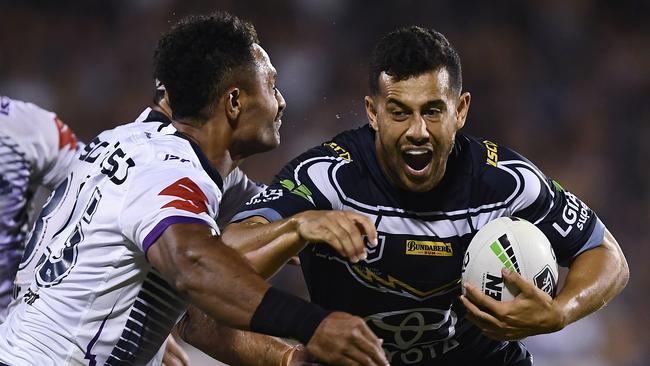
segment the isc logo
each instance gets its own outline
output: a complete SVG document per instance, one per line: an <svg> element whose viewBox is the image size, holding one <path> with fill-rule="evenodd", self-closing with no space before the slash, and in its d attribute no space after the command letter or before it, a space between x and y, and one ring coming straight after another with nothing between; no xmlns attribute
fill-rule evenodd
<svg viewBox="0 0 650 366"><path fill-rule="evenodd" d="M494 143L488 140L484 140L483 142L487 150L487 156L486 163L495 167L497 167L498 157L497 149L497 145Z"/></svg>

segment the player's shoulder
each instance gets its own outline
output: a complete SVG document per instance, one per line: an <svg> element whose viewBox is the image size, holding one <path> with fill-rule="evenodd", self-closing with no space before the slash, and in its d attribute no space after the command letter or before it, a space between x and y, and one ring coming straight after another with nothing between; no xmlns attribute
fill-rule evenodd
<svg viewBox="0 0 650 366"><path fill-rule="evenodd" d="M19 122L40 123L47 120L50 124L55 117L55 113L47 110L33 103L18 100L5 96L0 96L0 118Z"/></svg>
<svg viewBox="0 0 650 366"><path fill-rule="evenodd" d="M529 195L536 196L544 183L546 177L534 164L521 154L511 148L491 139L480 138L462 134L456 141L465 150L472 169L472 176L480 196L502 200L522 195Z"/></svg>
<svg viewBox="0 0 650 366"><path fill-rule="evenodd" d="M4 96L0 96L0 138L3 146L20 155L32 164L34 171L40 172L57 159L60 151L76 150L77 142L74 132L57 117L55 113L46 110L32 103L17 100Z"/></svg>
<svg viewBox="0 0 650 366"><path fill-rule="evenodd" d="M374 148L372 144L372 136L368 126L364 126L359 128L345 131L340 133L316 146L309 149L299 155L284 167L284 172L294 171L297 175L297 170L317 172L329 170L332 165L344 165L353 168L362 165L362 161L366 158L362 154L367 154L368 148Z"/></svg>
<svg viewBox="0 0 650 366"><path fill-rule="evenodd" d="M170 124L163 121L152 121L147 123L137 122L127 123L101 133L89 142L80 153L80 160L92 163L97 162L104 165L114 163L125 162L132 166L131 170L134 177L141 176L149 177L167 174L202 177L206 172L211 179L215 175L215 180L221 183L221 179L198 146L193 146L192 142L182 135ZM97 159L106 153L106 158Z"/></svg>
<svg viewBox="0 0 650 366"><path fill-rule="evenodd" d="M46 110L34 104L17 100L4 96L0 96L0 123L2 134L11 137L20 145L28 145L49 142L52 146L56 143L58 148L57 118L55 113Z"/></svg>
<svg viewBox="0 0 650 366"><path fill-rule="evenodd" d="M370 150L374 149L374 132L368 123L357 128L344 131L335 136L330 140L323 143L322 145L328 149L332 155L341 157L350 161L355 161Z"/></svg>

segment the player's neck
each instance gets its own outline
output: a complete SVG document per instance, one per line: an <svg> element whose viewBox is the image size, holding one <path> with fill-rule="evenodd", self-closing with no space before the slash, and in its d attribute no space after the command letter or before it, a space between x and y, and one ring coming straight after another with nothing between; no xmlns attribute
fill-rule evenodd
<svg viewBox="0 0 650 366"><path fill-rule="evenodd" d="M232 132L229 128L225 128L222 124L207 122L200 125L190 124L174 121L174 127L198 145L206 156L218 171L222 177L226 177L238 164L231 156L230 149Z"/></svg>

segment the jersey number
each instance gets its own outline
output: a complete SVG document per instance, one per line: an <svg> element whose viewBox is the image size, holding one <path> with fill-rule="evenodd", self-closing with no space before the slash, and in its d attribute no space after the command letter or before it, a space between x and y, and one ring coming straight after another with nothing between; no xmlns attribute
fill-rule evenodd
<svg viewBox="0 0 650 366"><path fill-rule="evenodd" d="M60 205L64 200L67 195L69 186L72 179L72 174L62 181L51 194L43 208L29 236L19 268L20 271L25 268L32 260L36 249L40 246L52 214Z"/></svg>
<svg viewBox="0 0 650 366"><path fill-rule="evenodd" d="M43 254L37 265L35 276L38 286L43 287L50 287L59 284L70 272L76 263L78 254L78 245L84 237L83 230L84 225L90 223L102 197L102 193L96 187L91 198L84 209L82 217L76 225L74 229L65 242L63 248L53 251L47 247L47 252Z"/></svg>

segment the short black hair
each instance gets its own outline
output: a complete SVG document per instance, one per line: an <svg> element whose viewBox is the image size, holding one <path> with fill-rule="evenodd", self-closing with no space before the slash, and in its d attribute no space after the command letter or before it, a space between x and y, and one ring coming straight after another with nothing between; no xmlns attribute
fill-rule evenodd
<svg viewBox="0 0 650 366"><path fill-rule="evenodd" d="M444 67L448 70L451 80L451 85L454 91L459 92L462 88L462 75L460 57L443 34L432 29L415 26L411 26L397 29L386 35L378 42L373 51L369 66L369 83L371 95L379 94L379 75L384 72L398 80L402 80Z"/></svg>
<svg viewBox="0 0 650 366"><path fill-rule="evenodd" d="M225 90L227 82L239 72L241 67L248 67L254 65L253 43L260 43L253 25L225 12L217 12L209 15L197 15L184 18L177 23L166 33L162 35L155 50L153 60L153 77L164 85L174 117L180 119L187 118L201 120L205 120L211 112L205 108Z"/></svg>

